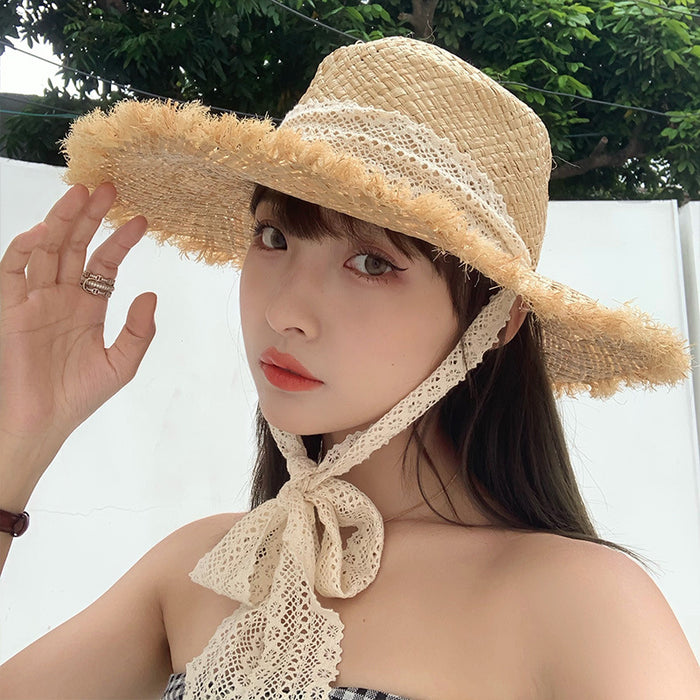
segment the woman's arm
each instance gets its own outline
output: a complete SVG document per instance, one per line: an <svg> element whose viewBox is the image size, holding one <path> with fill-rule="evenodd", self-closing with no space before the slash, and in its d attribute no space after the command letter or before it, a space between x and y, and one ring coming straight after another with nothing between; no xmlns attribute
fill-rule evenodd
<svg viewBox="0 0 700 700"><path fill-rule="evenodd" d="M228 598L221 608L222 597L191 582L189 573L204 554L211 550L245 513L225 513L198 520L178 529L155 546L110 589L89 607L23 650L0 667L0 697L4 700L77 700L160 698L173 668L173 655L182 657L182 651L190 651L177 661L178 670L203 648L233 603Z"/></svg>
<svg viewBox="0 0 700 700"><path fill-rule="evenodd" d="M18 513L24 509L38 481L70 433L134 375L154 335L155 294L141 294L131 305L124 327L111 347L105 349L103 333L107 299L86 293L80 286L88 245L117 195L112 185L103 184L90 195L84 186L73 187L55 204L43 222L12 240L0 263L0 510ZM0 698L44 698L151 697L168 676L170 662L157 585L162 549L155 548L93 605L7 662L0 670ZM137 217L118 229L97 248L86 266L93 272L113 278L127 253L142 237L147 227L144 217ZM4 565L13 537L0 532L0 571Z"/></svg>
<svg viewBox="0 0 700 700"><path fill-rule="evenodd" d="M133 377L155 333L155 295L146 292L133 300L124 326L111 348L105 348L103 335L107 299L86 293L80 286L87 248L102 220L117 197L113 185L103 184L90 195L85 187L74 186L55 204L43 222L13 239L0 262L0 509L21 513L40 478L70 433ZM146 231L146 220L138 216L120 228L95 250L87 266L91 271L114 279L124 258ZM12 538L0 532L0 571L4 564Z"/></svg>
<svg viewBox="0 0 700 700"><path fill-rule="evenodd" d="M158 584L164 553L163 542L151 550L124 575L116 584L85 610L45 635L0 666L0 697L4 700L45 700L62 698L66 700L112 698L126 699L157 698L162 694L171 671L169 650L162 618Z"/></svg>

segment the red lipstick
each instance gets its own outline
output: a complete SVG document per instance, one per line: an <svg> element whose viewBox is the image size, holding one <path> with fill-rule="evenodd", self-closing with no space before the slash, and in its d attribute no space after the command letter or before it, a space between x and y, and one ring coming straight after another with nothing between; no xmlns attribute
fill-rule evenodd
<svg viewBox="0 0 700 700"><path fill-rule="evenodd" d="M308 391L319 387L324 383L317 379L291 355L281 353L272 347L265 350L260 357L260 365L268 381L279 388L289 391Z"/></svg>

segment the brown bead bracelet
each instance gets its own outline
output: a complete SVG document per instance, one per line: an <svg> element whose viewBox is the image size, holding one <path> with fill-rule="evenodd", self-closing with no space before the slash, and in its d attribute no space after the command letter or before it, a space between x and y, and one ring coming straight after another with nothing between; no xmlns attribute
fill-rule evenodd
<svg viewBox="0 0 700 700"><path fill-rule="evenodd" d="M17 537L23 534L28 529L29 521L29 514L25 511L19 514L10 512L0 509L0 532L8 533L13 537Z"/></svg>

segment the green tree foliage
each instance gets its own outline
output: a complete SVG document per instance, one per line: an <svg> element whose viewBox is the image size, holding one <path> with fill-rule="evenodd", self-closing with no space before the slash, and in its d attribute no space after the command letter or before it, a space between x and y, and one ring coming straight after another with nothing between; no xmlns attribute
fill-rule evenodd
<svg viewBox="0 0 700 700"><path fill-rule="evenodd" d="M441 45L481 68L533 107L550 129L554 158L551 193L554 198L700 198L700 17L700 0L678 0L672 6L665 0L533 0L525 4L511 0L493 0L487 3L464 0L284 0L286 5L361 40L408 33ZM7 0L0 10L0 31L5 36L47 40L64 63L79 70L111 79L109 83L65 71L65 85L48 89L44 99L52 108L80 113L95 105L106 106L125 96L142 97L117 88L117 83L175 99L199 99L211 106L280 117L297 101L322 58L335 48L353 40L307 22L270 0L73 0L46 3L38 0ZM58 163L60 158L52 146L64 133L65 121L9 117L3 143L10 156ZM640 107L658 114L587 102L585 98ZM66 84L79 96L69 97Z"/></svg>
<svg viewBox="0 0 700 700"><path fill-rule="evenodd" d="M700 20L688 12L700 13L700 5L690 0L672 6L663 1L623 0L581 3L564 0L535 0L526 4L508 0L484 3L464 14L464 20L458 23L461 36L436 29L436 39L505 84L539 113L550 130L555 159L551 195L563 198L614 197L699 197L700 189ZM512 83L523 83L587 98L642 107L666 116L616 108L536 91Z"/></svg>

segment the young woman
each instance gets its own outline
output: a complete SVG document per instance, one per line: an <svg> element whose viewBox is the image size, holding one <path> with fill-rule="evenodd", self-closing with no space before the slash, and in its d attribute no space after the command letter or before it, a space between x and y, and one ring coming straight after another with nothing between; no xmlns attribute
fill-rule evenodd
<svg viewBox="0 0 700 700"><path fill-rule="evenodd" d="M132 378L154 335L154 295L138 296L114 345L105 349L101 328L118 267L149 226L160 236L210 262L241 264L241 316L247 357L259 397L259 452L249 513L224 514L190 524L161 542L95 603L0 667L0 698L131 698L175 698L402 698L412 700L482 698L699 698L699 668L672 612L651 579L624 553L597 538L573 479L551 389L611 394L620 384L677 382L688 368L683 345L672 332L629 310L611 311L534 272L544 229L549 153L546 132L533 112L475 69L433 46L399 38L340 49L325 60L307 93L278 130L263 122L210 119L198 106L121 104L111 115L93 115L77 123L68 142L69 177L75 184L40 224L13 240L0 265L0 467L3 517L17 533L27 521L21 516L34 486L72 429ZM120 226L85 262L87 246L107 213ZM12 537L0 533L3 562Z"/></svg>

